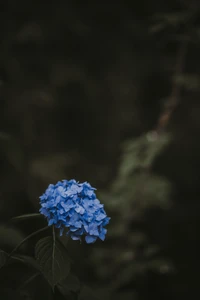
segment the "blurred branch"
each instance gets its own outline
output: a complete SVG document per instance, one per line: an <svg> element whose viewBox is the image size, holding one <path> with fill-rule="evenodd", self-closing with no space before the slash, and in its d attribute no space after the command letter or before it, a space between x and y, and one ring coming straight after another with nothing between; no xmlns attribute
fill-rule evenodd
<svg viewBox="0 0 200 300"><path fill-rule="evenodd" d="M181 88L179 84L178 85L176 80L174 80L172 88L172 91L170 96L165 104L165 107L158 120L157 127L155 131L157 134L164 130L167 125L172 114L175 109L179 103L180 102L180 98ZM182 75L184 68L185 61L187 53L188 45L188 41L187 39L182 42L178 51L176 64L174 78L176 78Z"/></svg>
<svg viewBox="0 0 200 300"><path fill-rule="evenodd" d="M181 93L182 87L178 83L176 79L176 78L181 76L183 74L185 62L186 60L188 48L190 40L190 39L187 38L182 41L178 50L176 62L173 79L172 80L172 89L171 94L167 99L167 100L164 106L164 110L161 114L158 120L157 125L154 131L154 134L158 135L159 134L163 131L164 131L174 111L180 102ZM186 36L190 36L190 35L192 28L193 23L199 11L197 5L194 6L192 10L191 18L187 25Z"/></svg>

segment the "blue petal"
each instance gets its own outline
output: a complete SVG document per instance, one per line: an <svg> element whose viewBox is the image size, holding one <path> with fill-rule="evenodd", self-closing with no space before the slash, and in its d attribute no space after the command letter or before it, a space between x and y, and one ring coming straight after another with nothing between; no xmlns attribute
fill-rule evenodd
<svg viewBox="0 0 200 300"><path fill-rule="evenodd" d="M108 231L104 228L103 228L99 235L99 237L103 242L105 240L105 236L107 232Z"/></svg>
<svg viewBox="0 0 200 300"><path fill-rule="evenodd" d="M72 240L80 240L80 237L77 236L72 234L71 236Z"/></svg>
<svg viewBox="0 0 200 300"><path fill-rule="evenodd" d="M48 223L48 226L50 226L54 224L56 224L56 220L54 219L50 219Z"/></svg>
<svg viewBox="0 0 200 300"><path fill-rule="evenodd" d="M62 236L64 231L64 227L61 227L60 230L60 236Z"/></svg>
<svg viewBox="0 0 200 300"><path fill-rule="evenodd" d="M102 219L106 218L106 215L102 213L100 213L96 216L96 220L99 221L104 220Z"/></svg>
<svg viewBox="0 0 200 300"><path fill-rule="evenodd" d="M82 214L84 214L85 210L82 206L78 205L77 206L75 209L76 212Z"/></svg>
<svg viewBox="0 0 200 300"><path fill-rule="evenodd" d="M95 236L99 236L98 226L94 223L92 223L91 225L90 223L88 230L89 234Z"/></svg>
<svg viewBox="0 0 200 300"><path fill-rule="evenodd" d="M93 236L89 236L89 235L85 237L85 239L86 243L91 244L89 243L94 243L97 239L97 237Z"/></svg>

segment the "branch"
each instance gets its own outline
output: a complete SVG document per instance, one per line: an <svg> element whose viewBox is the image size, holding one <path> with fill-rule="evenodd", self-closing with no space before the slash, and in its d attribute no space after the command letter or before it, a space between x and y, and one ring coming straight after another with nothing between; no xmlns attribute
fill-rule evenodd
<svg viewBox="0 0 200 300"><path fill-rule="evenodd" d="M165 130L172 115L175 109L178 105L180 103L181 93L182 87L178 83L176 79L177 79L177 77L181 76L184 70L184 67L187 55L188 47L190 39L186 38L181 42L181 44L178 50L175 69L173 78L171 95L169 97L166 103L165 104L164 110L161 114L158 120L156 128L154 129L154 133L157 135L161 133L161 132ZM190 35L192 28L193 23L199 11L197 7L195 7L195 11L193 6L193 8L193 12L189 21L188 26L187 24L186 36L190 36Z"/></svg>

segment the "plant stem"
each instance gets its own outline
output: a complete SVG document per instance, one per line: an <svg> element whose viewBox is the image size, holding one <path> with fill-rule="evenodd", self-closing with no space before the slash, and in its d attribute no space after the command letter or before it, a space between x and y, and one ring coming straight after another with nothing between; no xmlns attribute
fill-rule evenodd
<svg viewBox="0 0 200 300"><path fill-rule="evenodd" d="M55 231L54 224L52 227L53 240L53 244L52 257L52 280L54 284L54 267L55 252L55 246L56 240ZM53 293L54 291L54 285L53 286Z"/></svg>

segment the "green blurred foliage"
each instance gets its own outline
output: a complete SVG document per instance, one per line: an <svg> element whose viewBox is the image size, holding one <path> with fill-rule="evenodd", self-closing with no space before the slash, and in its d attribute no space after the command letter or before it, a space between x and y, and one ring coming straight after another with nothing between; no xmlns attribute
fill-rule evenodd
<svg viewBox="0 0 200 300"><path fill-rule="evenodd" d="M103 2L63 1L50 3L20 0L3 2L0 12L0 156L0 219L0 248L10 251L26 235L44 224L40 220L5 226L10 218L25 213L37 212L39 207L38 197L49 183L65 178L87 181L98 188L97 194L112 217L106 241L90 246L69 241L65 244L75 259L74 269L85 283L92 286L101 299L182 299L195 298L199 290L198 276L199 272L200 229L199 180L200 127L199 84L199 0L169 0L133 1ZM1 299L51 299L51 294L40 277L30 284L21 296L18 289L27 279L25 269L21 265L21 273L7 271L1 282ZM175 83L180 91L180 100L172 114L165 133L154 134L158 121L170 98ZM175 70L179 45L184 41L189 42L183 72L177 75ZM21 250L32 254L34 241ZM87 288L80 297L89 299ZM54 299L62 299L58 291ZM11 277L12 287L6 284Z"/></svg>
<svg viewBox="0 0 200 300"><path fill-rule="evenodd" d="M145 218L146 213L158 208L161 212L170 209L171 205L170 201L172 189L172 184L168 179L152 171L151 167L158 154L168 145L170 141L169 137L165 135L151 139L152 134L142 136L137 139L126 142L123 148L123 154L118 174L111 187L109 193L102 194L101 197L112 214L112 221L109 227L108 233L110 240L109 246L106 243L94 249L93 254L91 258L92 264L96 265L96 271L102 280L108 281L115 293L122 287L128 287L134 291L134 285L138 278L142 277L150 271L158 273L164 273L173 272L174 268L173 264L168 257L163 257L162 250L159 244L152 242L146 231L146 227L148 226L148 222Z"/></svg>

